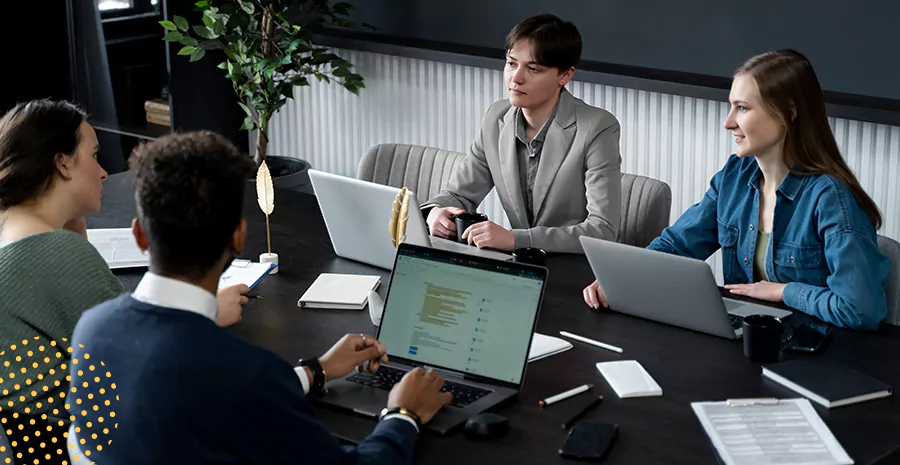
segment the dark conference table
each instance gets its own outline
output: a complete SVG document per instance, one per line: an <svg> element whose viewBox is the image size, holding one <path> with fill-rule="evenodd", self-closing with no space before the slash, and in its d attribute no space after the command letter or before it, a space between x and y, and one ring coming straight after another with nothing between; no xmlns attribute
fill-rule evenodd
<svg viewBox="0 0 900 465"><path fill-rule="evenodd" d="M457 430L444 438L427 432L421 435L417 448L417 463L432 464L486 463L497 464L571 464L556 453L566 437L560 425L588 397L584 394L541 410L537 403L541 399L585 383L594 383L593 392L604 395L604 402L581 420L619 424L619 438L603 463L620 464L716 464L715 453L691 407L690 402L755 397L800 397L796 394L762 377L759 364L745 360L740 343L607 311L592 311L582 302L582 288L594 279L584 256L568 255L549 257L550 276L536 331L556 337L562 329L624 348L623 355L573 341L574 349L529 364L520 398L494 410L511 421L507 435L493 441L472 441ZM280 273L266 278L253 290L265 298L245 305L243 322L229 329L245 340L271 350L293 364L300 358L322 354L345 333L376 334L367 311L310 310L297 308L297 300L321 272L375 274L382 276L381 295L387 290L390 272L335 256L315 196L287 191L276 191L274 214L270 218L273 251L280 255ZM893 461L900 446L900 401L897 396L829 410L812 404L856 464ZM880 330L869 334L837 329L830 347L820 356L786 353L782 359L821 358L839 361L896 387L900 385L900 328L883 324ZM630 359L639 361L663 389L662 397L619 399L594 366L597 362ZM111 177L105 186L102 211L88 218L88 228L129 227L135 211L130 181L122 174ZM375 420L319 406L318 415L337 437L353 441L362 440L375 426ZM265 218L255 201L255 190L249 187L243 213L249 224L248 240L242 257L256 260L266 249ZM116 271L127 290L133 290L145 269ZM383 230L368 232L387 234L387 215Z"/></svg>

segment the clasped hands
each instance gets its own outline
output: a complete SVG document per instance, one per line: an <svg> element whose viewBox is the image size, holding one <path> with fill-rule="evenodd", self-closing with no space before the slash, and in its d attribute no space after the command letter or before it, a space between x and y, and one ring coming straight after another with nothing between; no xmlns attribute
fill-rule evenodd
<svg viewBox="0 0 900 465"><path fill-rule="evenodd" d="M480 248L489 248L511 253L515 248L515 238L513 232L491 221L486 221L469 226L460 237L466 240L469 245L474 245ZM426 221L430 231L433 236L452 240L456 239L458 232L453 217L466 211L456 207L433 207L429 213Z"/></svg>

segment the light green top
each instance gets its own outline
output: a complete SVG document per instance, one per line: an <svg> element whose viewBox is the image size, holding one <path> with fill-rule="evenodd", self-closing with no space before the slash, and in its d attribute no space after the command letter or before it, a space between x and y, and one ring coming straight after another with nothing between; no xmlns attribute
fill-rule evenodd
<svg viewBox="0 0 900 465"><path fill-rule="evenodd" d="M70 356L68 349L75 326L83 312L122 293L123 287L94 247L82 236L66 229L32 235L0 246L0 353L0 406L3 410L24 413L27 407L31 415L45 413L52 416L55 408L63 418L66 414L61 396L69 386L64 377L69 373Z"/></svg>
<svg viewBox="0 0 900 465"><path fill-rule="evenodd" d="M765 268L766 259L769 241L771 233L758 230L754 259L754 282L769 280Z"/></svg>

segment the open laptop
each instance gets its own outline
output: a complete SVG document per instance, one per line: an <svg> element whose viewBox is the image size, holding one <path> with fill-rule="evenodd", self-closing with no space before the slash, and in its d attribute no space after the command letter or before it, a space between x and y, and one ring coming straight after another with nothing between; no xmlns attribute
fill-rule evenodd
<svg viewBox="0 0 900 465"><path fill-rule="evenodd" d="M389 224L393 201L401 189L310 169L309 174L335 253L339 256L386 269L391 269L396 251L391 242ZM415 194L410 191L409 217L406 232L407 243L507 261L512 256L498 251L481 249L454 241L430 236L428 231Z"/></svg>
<svg viewBox="0 0 900 465"><path fill-rule="evenodd" d="M615 311L730 339L736 339L742 336L741 322L744 316L759 314L771 315L781 319L792 314L788 311L722 297L710 267L703 261L583 236L580 239L587 258L611 309Z"/></svg>
<svg viewBox="0 0 900 465"><path fill-rule="evenodd" d="M455 400L435 415L426 428L445 434L471 417L516 395L523 385L528 355L548 273L544 268L404 244L398 249L377 338L386 347L389 360L375 373L353 374L347 378L331 381L319 401L374 417L386 406L390 389L408 371L418 366L434 368L446 381L445 389L453 393Z"/></svg>

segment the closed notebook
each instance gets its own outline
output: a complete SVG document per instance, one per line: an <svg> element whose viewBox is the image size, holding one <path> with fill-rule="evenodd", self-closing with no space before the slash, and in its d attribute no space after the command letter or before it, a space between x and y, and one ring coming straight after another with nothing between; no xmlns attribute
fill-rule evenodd
<svg viewBox="0 0 900 465"><path fill-rule="evenodd" d="M361 310L365 307L368 300L369 291L376 289L380 283L380 276L322 273L298 301L298 306L304 308L323 308L353 310Z"/></svg>
<svg viewBox="0 0 900 465"><path fill-rule="evenodd" d="M626 360L622 361L601 362L596 364L597 368L620 398L654 396L658 396L662 395L662 389L644 368L640 363L634 360Z"/></svg>
<svg viewBox="0 0 900 465"><path fill-rule="evenodd" d="M827 408L838 407L889 396L892 394L892 387L878 380L843 365L832 362L804 360L794 360L762 367L762 375L798 393Z"/></svg>

